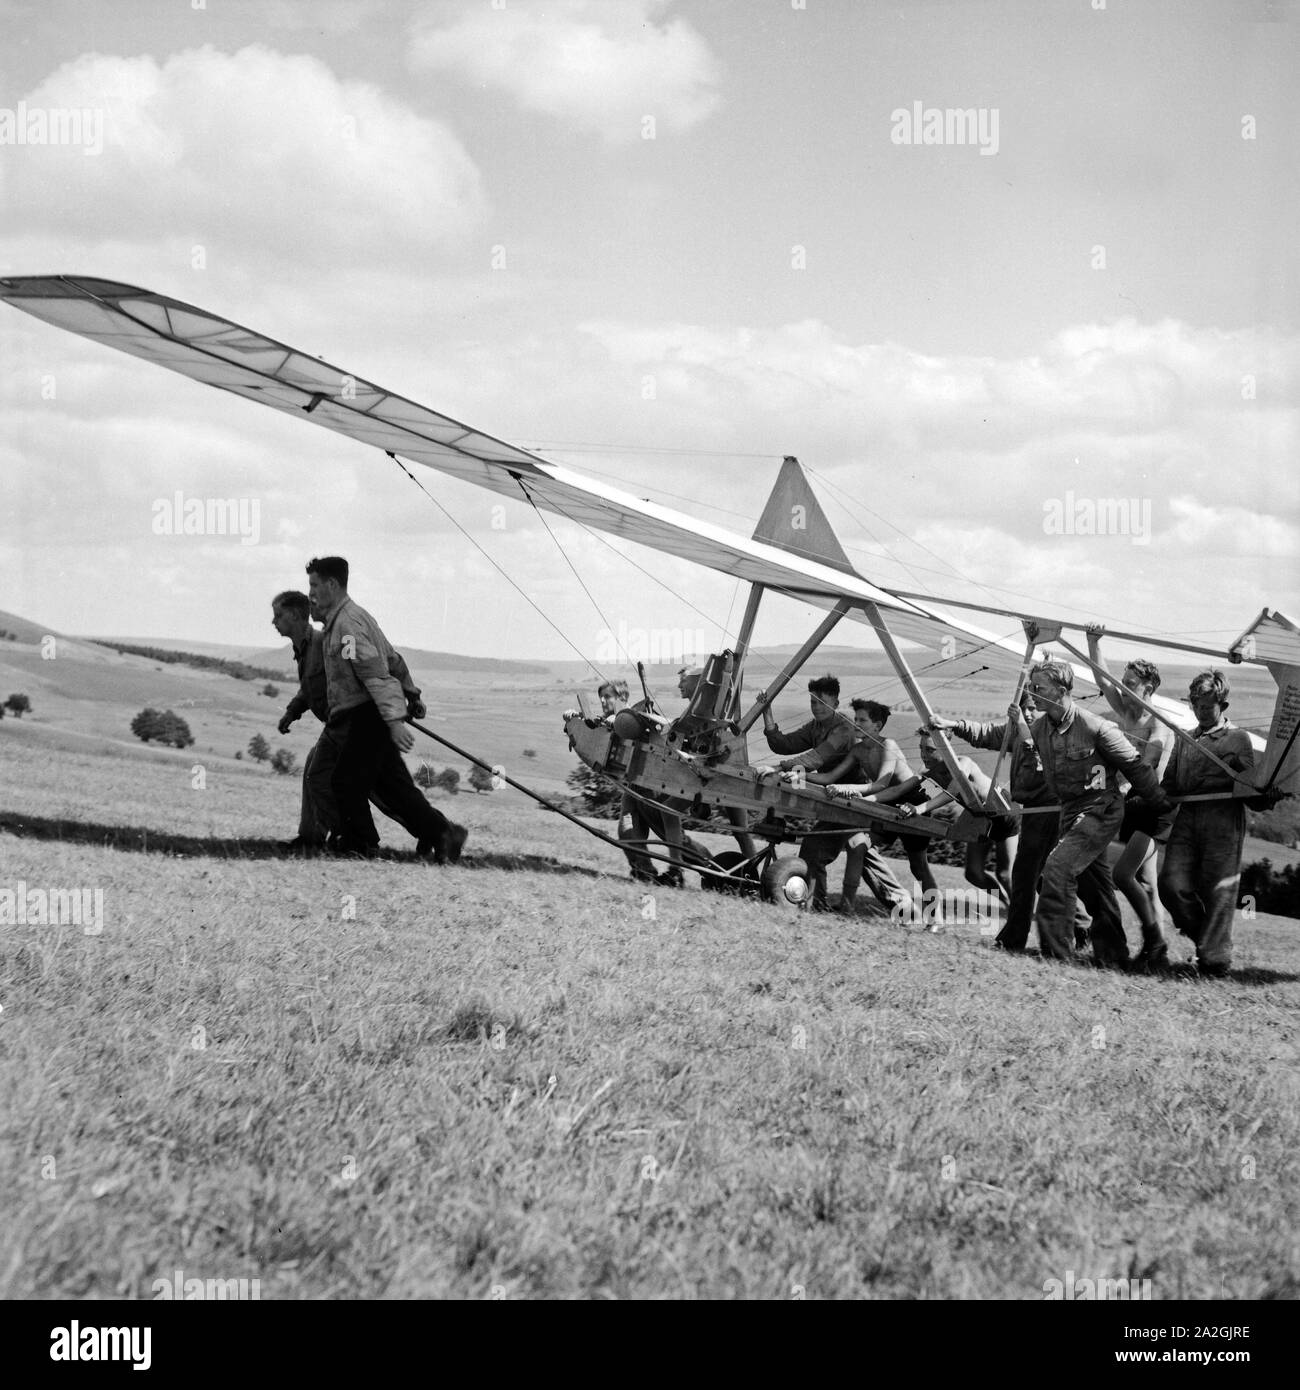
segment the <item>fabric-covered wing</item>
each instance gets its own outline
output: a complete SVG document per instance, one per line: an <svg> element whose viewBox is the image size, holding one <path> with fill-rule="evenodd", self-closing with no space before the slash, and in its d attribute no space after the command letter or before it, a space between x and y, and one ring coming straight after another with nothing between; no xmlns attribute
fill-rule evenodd
<svg viewBox="0 0 1300 1390"><path fill-rule="evenodd" d="M33 316L210 385L285 412L518 500L529 500L575 522L796 597L869 600L912 619L935 647L944 633L930 632L922 609L875 586L862 577L739 535L577 474L216 315L159 294L107 280L67 276L0 278L0 298Z"/></svg>
<svg viewBox="0 0 1300 1390"><path fill-rule="evenodd" d="M526 499L575 522L828 609L841 599L879 604L894 635L954 662L976 659L1013 679L1023 657L1023 640L1003 618L1001 631L989 632L921 601L897 596L864 580L840 553L829 563L759 539L752 539L637 497L557 465L214 314L156 293L101 278L54 276L0 278L0 299L32 316L215 387L310 421L367 444L518 500ZM1076 665L1079 679L1095 687L1090 673ZM853 609L849 617L871 624L862 609ZM1165 702L1182 715L1187 709Z"/></svg>
<svg viewBox="0 0 1300 1390"><path fill-rule="evenodd" d="M882 613L891 633L897 638L939 654L940 660L924 662L924 682L946 683L951 677L971 673L987 665L990 676L1004 679L1009 698L1024 660L1024 636L1018 625L1013 631L1009 622L998 630L983 629L936 606L915 602L923 613L888 612ZM1191 729L1197 720L1187 705L1157 694L1150 703L1180 728ZM1076 690L1095 692L1099 687L1094 672L1045 642L1041 650L1069 663L1074 673ZM835 601L807 594L789 594L816 607L831 608ZM862 610L853 610L845 617L875 627L871 617Z"/></svg>
<svg viewBox="0 0 1300 1390"><path fill-rule="evenodd" d="M0 298L33 316L207 384L292 414L311 410L311 420L379 448L399 452L480 483L495 466L505 465L527 474L539 463L532 455L358 379L304 353L177 300L114 282L78 277L53 276L0 279Z"/></svg>

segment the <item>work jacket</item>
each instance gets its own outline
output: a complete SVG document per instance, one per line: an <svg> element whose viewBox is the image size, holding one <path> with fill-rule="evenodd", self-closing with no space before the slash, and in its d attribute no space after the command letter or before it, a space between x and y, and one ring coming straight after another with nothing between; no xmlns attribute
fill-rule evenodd
<svg viewBox="0 0 1300 1390"><path fill-rule="evenodd" d="M837 710L825 721L811 720L790 734L784 734L778 728L765 732L769 749L782 756L799 755L790 759L797 764L814 771L832 767L844 758L857 737L857 730L852 720Z"/></svg>
<svg viewBox="0 0 1300 1390"><path fill-rule="evenodd" d="M1118 794L1117 775L1122 773L1136 793L1161 808L1167 799L1155 775L1114 722L1087 711L1075 702L1066 718L1057 726L1044 714L1031 725L1033 739L1051 795L1062 804L1064 815L1075 815Z"/></svg>
<svg viewBox="0 0 1300 1390"><path fill-rule="evenodd" d="M329 715L333 717L373 700L382 718L389 723L404 720L407 713L406 695L401 681L393 672L397 654L373 617L346 595L326 616L322 632Z"/></svg>
<svg viewBox="0 0 1300 1390"><path fill-rule="evenodd" d="M1190 749L1181 739L1176 741L1161 783L1167 792L1177 795L1230 791L1243 787L1207 757L1200 753L1202 747L1239 772L1249 773L1255 765L1255 751L1247 733L1233 725L1224 717L1209 731L1194 730L1189 734L1198 746Z"/></svg>
<svg viewBox="0 0 1300 1390"><path fill-rule="evenodd" d="M327 721L329 712L322 635L318 629L309 628L303 641L293 649L299 675L299 690L286 708L286 716L294 722L309 710L322 722Z"/></svg>
<svg viewBox="0 0 1300 1390"><path fill-rule="evenodd" d="M1021 805L1034 806L1051 804L1052 796L1043 768L1042 760L1033 738L1034 724L1046 716L1039 712L1027 717L1030 732L1024 736L1014 737L1010 746L1009 788L1012 799ZM1000 751L1006 734L1008 719L998 721L982 722L964 720L958 721L954 733L972 746L988 750Z"/></svg>
<svg viewBox="0 0 1300 1390"><path fill-rule="evenodd" d="M286 708L286 715L294 722L309 710L323 723L329 718L329 708L323 634L320 629L310 628L302 643L293 649L299 675L299 690ZM421 691L415 686L407 664L402 656L394 648L390 661L390 673L400 682L407 702L419 701Z"/></svg>

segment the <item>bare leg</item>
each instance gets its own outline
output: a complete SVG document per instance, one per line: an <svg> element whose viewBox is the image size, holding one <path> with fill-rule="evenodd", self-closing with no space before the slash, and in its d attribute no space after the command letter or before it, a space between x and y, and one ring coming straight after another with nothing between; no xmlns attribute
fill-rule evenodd
<svg viewBox="0 0 1300 1390"><path fill-rule="evenodd" d="M986 860L990 842L986 839L980 839L970 843L967 847L965 865L965 877L966 881L997 899L1005 906L1009 904L1009 894L997 877L989 873L986 867Z"/></svg>
<svg viewBox="0 0 1300 1390"><path fill-rule="evenodd" d="M860 885L866 852L866 843L856 844L851 839L846 854L846 862L842 890L843 904L846 911L853 909L857 891Z"/></svg>
<svg viewBox="0 0 1300 1390"><path fill-rule="evenodd" d="M757 851L754 839L748 832L748 815L742 808L733 806L726 808L726 815L733 828L734 837L742 854L747 859L751 859L756 855Z"/></svg>
<svg viewBox="0 0 1300 1390"><path fill-rule="evenodd" d="M1003 890L1003 906L1010 905L1011 874L1018 843L1018 836L1010 836L1003 840L995 841L995 874Z"/></svg>
<svg viewBox="0 0 1300 1390"><path fill-rule="evenodd" d="M921 890L922 911L925 916L925 906L929 904L929 917L931 925L935 927L942 925L943 919L940 894L927 855L926 846L907 850L909 867Z"/></svg>
<svg viewBox="0 0 1300 1390"><path fill-rule="evenodd" d="M1160 920L1158 896L1154 886L1157 854L1154 842L1148 835L1139 832L1132 835L1116 862L1113 871L1114 883L1133 908L1141 923L1143 953L1150 955L1166 945Z"/></svg>

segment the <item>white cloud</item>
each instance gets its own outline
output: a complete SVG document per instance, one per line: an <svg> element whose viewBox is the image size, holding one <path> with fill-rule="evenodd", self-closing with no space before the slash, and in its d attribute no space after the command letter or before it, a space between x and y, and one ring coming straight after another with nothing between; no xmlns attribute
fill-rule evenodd
<svg viewBox="0 0 1300 1390"><path fill-rule="evenodd" d="M453 133L366 83L340 80L315 57L285 55L258 45L228 55L209 47L178 52L165 60L86 54L59 68L24 97L27 109L102 112L103 151L90 154L84 145L6 145L0 151L9 224L65 241L199 244L215 263L255 254L347 272L379 257L412 263L459 241L483 216L484 200L477 168Z"/></svg>
<svg viewBox="0 0 1300 1390"><path fill-rule="evenodd" d="M1300 525L1248 507L1237 505L1208 505L1192 496L1176 496L1170 499L1169 508L1173 521L1169 534L1177 545L1194 551L1203 561L1215 557L1247 557L1253 559L1294 559L1300 552Z"/></svg>
<svg viewBox="0 0 1300 1390"><path fill-rule="evenodd" d="M1090 428L1149 431L1205 405L1230 408L1246 420L1273 403L1295 404L1300 386L1300 338L1257 332L1226 333L1179 324L1140 325L1132 321L1064 330L1037 354L1011 359L965 356L935 357L892 343L853 345L817 319L763 329L720 329L677 323L644 326L592 320L579 327L601 342L613 360L631 367L683 366L689 369L692 395L723 385L739 388L771 413L812 406L842 422L856 414L869 414L876 430L941 442L956 423L964 432L979 424L981 440L1023 441L1042 429ZM1255 400L1243 401L1243 381L1253 375Z"/></svg>
<svg viewBox="0 0 1300 1390"><path fill-rule="evenodd" d="M683 18L662 19L668 0L550 0L544 4L510 0L504 7L448 5L431 6L413 27L409 61L417 71L454 73L471 82L506 91L526 110L548 114L614 144L643 138L642 119L652 115L657 126L672 132L685 130L708 117L718 105L718 66L704 38Z"/></svg>
<svg viewBox="0 0 1300 1390"><path fill-rule="evenodd" d="M856 487L866 468L878 482L886 466L892 502L908 504L900 474L946 483L929 489L924 510L963 516L1005 510L1011 496L1073 488L1082 495L1172 495L1190 488L1225 502L1251 487L1265 493L1276 512L1300 508L1300 485L1292 469L1300 394L1300 338L1263 331L1228 333L1176 323L1122 323L1066 329L1036 353L1013 359L927 356L895 343L854 345L817 320L761 329L718 329L687 324L641 325L594 321L580 325L630 381L652 378L658 401L669 406L681 435L714 442L721 426L753 448L772 440L774 453L793 446L813 467L844 469L843 482ZM1243 381L1253 377L1253 398L1243 398Z"/></svg>
<svg viewBox="0 0 1300 1390"><path fill-rule="evenodd" d="M881 584L979 600L979 583L996 586L995 604L1174 632L1240 628L1264 602L1291 609L1300 540L1300 483L1295 476L1297 340L1264 333L1225 334L1180 324L1071 328L1022 358L935 357L894 344L854 344L816 320L763 329L603 323L510 335L461 331L435 342L403 335L380 354L333 351L351 327L318 336L325 312L309 304L311 332L291 327L282 295L279 316L221 308L481 428L528 446L548 439L718 450L717 457L542 451L643 495L748 534L784 450L798 452L855 565ZM0 507L14 536L42 539L21 579L35 596L60 579L105 611L151 611L161 601L144 568L181 552L198 561L200 544L148 535L150 502L171 492L261 499L262 541L256 548L212 542L201 557L230 589L220 623L233 641L265 595L298 580L305 554L342 551L367 575L377 607L403 615L407 642L484 653L500 650L507 621L515 654L564 653L564 644L448 520L381 454L21 320L0 336L14 369L0 383L0 400L23 447L10 466L0 453ZM576 642L587 643L602 624L547 532L522 502L507 503L504 532L493 528L495 496L417 468L419 480ZM648 569L720 622L733 602L734 581L628 550L637 570L599 542L547 518L611 622L694 628L705 620L641 572ZM1073 497L1150 500L1150 540L1045 531L1044 501ZM118 591L101 596L92 583L96 556L106 540L129 552ZM801 639L808 624L777 606L764 641ZM1237 383L1248 362L1258 371L1258 399L1243 400ZM41 377L56 372L57 401L40 400ZM730 450L771 450L771 461L727 457ZM170 607L156 609L156 633L174 626ZM379 321L362 317L368 343L379 343ZM656 399L641 398L645 375L656 379Z"/></svg>

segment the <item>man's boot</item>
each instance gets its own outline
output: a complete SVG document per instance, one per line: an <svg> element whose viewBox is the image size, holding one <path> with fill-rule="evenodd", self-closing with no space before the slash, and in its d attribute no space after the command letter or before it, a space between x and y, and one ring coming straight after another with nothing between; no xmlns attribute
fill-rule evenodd
<svg viewBox="0 0 1300 1390"><path fill-rule="evenodd" d="M846 853L846 863L842 888L842 898L837 910L847 915L856 915L856 897L861 881L865 856L865 846L856 846L851 842Z"/></svg>
<svg viewBox="0 0 1300 1390"><path fill-rule="evenodd" d="M1168 969L1170 965L1168 946L1158 922L1152 923L1142 922L1143 946L1133 961L1134 968L1147 973L1154 973Z"/></svg>
<svg viewBox="0 0 1300 1390"><path fill-rule="evenodd" d="M810 867L808 878L809 882L810 894L807 905L807 911L815 913L824 913L830 911L827 899L827 879L825 866Z"/></svg>

